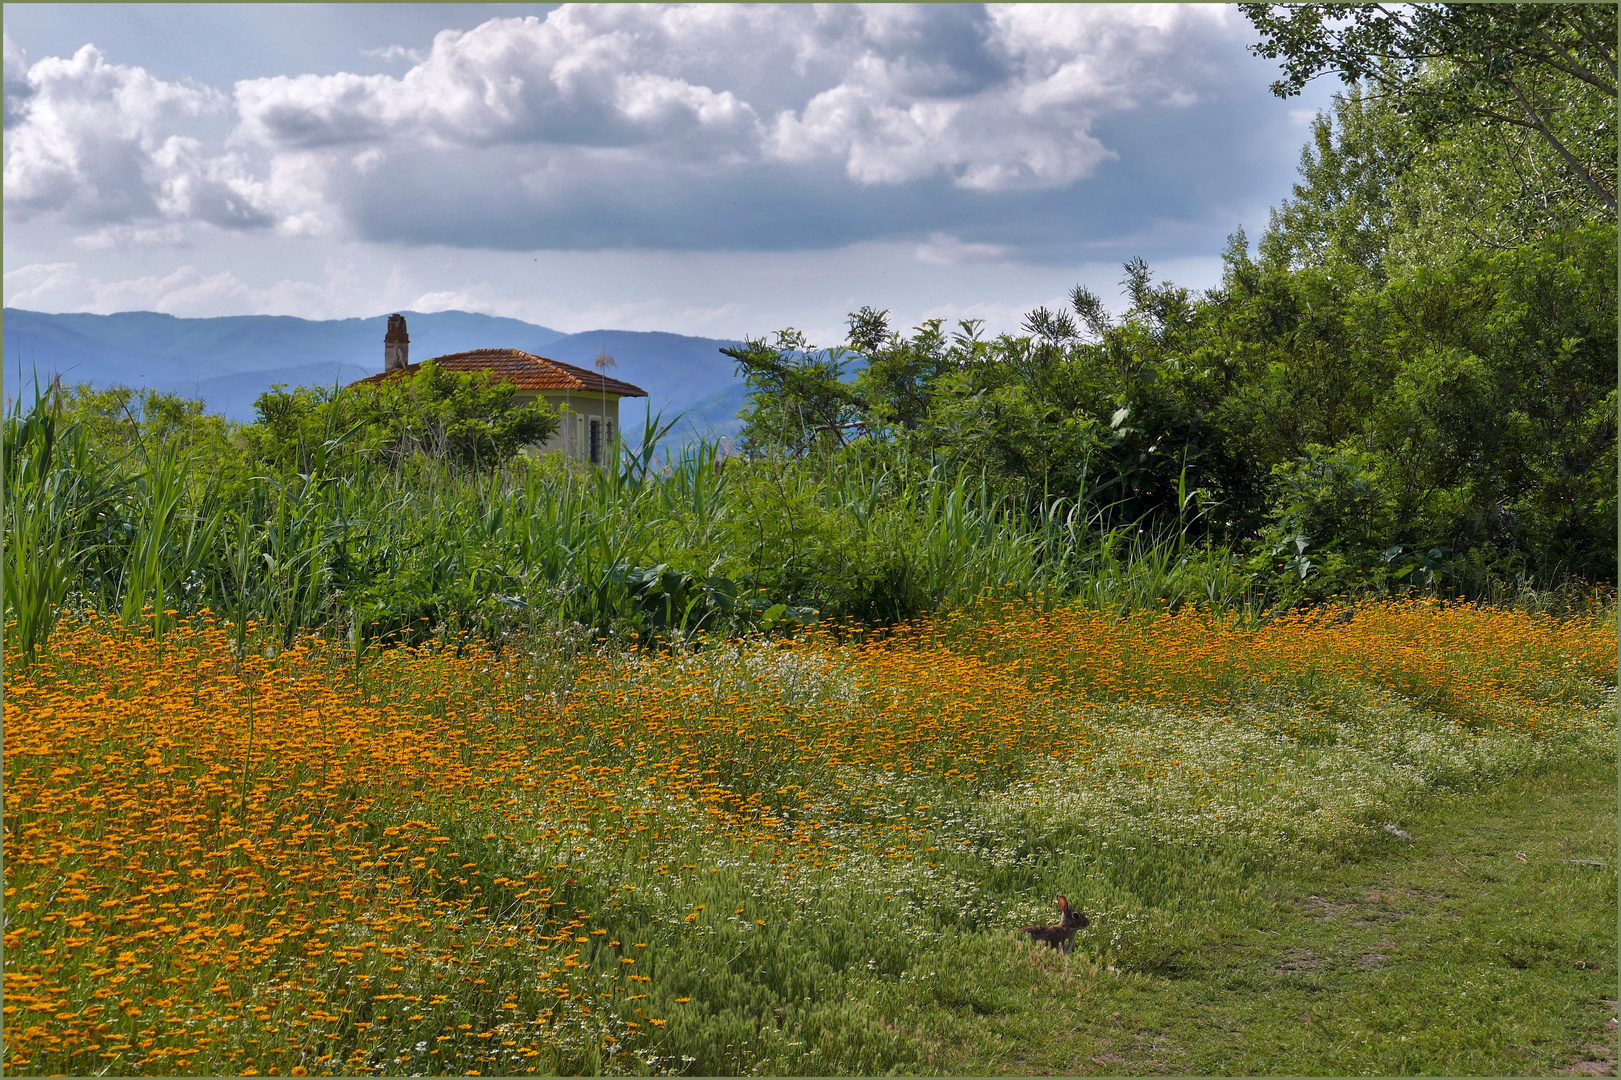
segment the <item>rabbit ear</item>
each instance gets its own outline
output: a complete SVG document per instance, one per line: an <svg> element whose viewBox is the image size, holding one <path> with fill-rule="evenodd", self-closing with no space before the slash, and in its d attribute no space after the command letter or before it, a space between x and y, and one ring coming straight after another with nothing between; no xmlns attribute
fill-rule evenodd
<svg viewBox="0 0 1621 1080"><path fill-rule="evenodd" d="M1069 906L1066 897L1061 895L1057 897L1057 905L1061 911L1069 911Z"/></svg>

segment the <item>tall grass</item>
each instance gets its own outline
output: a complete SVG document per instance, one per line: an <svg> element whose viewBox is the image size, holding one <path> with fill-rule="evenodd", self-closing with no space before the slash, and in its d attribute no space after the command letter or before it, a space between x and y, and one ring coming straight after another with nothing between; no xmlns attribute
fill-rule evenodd
<svg viewBox="0 0 1621 1080"><path fill-rule="evenodd" d="M55 442L52 419L36 410L27 423L7 428L5 444L5 525L6 539L4 593L9 632L26 658L32 660L40 644L48 634L72 576L70 536L74 532L71 519L80 501L70 489L75 472L54 467Z"/></svg>
<svg viewBox="0 0 1621 1080"><path fill-rule="evenodd" d="M39 394L26 416L17 410L7 417L0 440L0 472L4 479L4 594L7 644L16 647L27 662L32 660L49 635L71 591L102 575L106 546L115 539L107 528L123 495L124 483L107 469L77 426L60 422L48 397Z"/></svg>
<svg viewBox="0 0 1621 1080"><path fill-rule="evenodd" d="M227 482L214 462L178 440L135 442L125 449L97 447L80 426L60 419L48 394L5 417L6 635L21 657L31 661L63 607L116 613L127 626L149 620L160 637L176 618L208 610L229 619L245 649L249 624L286 647L304 630L349 641L361 655L375 642L508 640L513 634L568 625L639 641L688 641L700 633L768 630L830 619L889 624L999 594L1070 600L1117 615L1194 603L1240 613L1253 622L1300 599L1284 578L1257 579L1225 547L1211 546L1196 532L1198 509L1185 489L1176 528L1153 533L1119 522L1095 491L1026 500L983 473L877 446L821 460L728 461L713 444L690 445L671 460L654 456L670 425L649 416L640 446L614 453L605 468L584 467L555 458L521 459L495 472L472 471L429 456L385 463L348 451L335 431L307 457L310 472Z"/></svg>
<svg viewBox="0 0 1621 1080"><path fill-rule="evenodd" d="M130 492L123 571L115 592L106 602L120 608L125 624L134 624L149 611L159 638L180 609L169 605L182 603L188 583L194 588L202 575L208 574L218 554L214 536L223 524L221 516L213 511L213 491L205 491L193 505L188 506L188 465L177 442L160 446L155 456L147 460L145 469L134 478Z"/></svg>
<svg viewBox="0 0 1621 1080"><path fill-rule="evenodd" d="M1184 535L1152 539L1110 527L1080 499L1027 507L982 476L934 462L868 453L815 462L726 460L712 444L700 443L657 465L653 454L669 426L649 417L641 446L616 453L604 469L525 458L498 472L471 472L428 457L387 465L342 451L342 436L330 437L311 457L311 472L226 485L207 461L178 441L137 443L120 455L95 448L80 427L58 420L47 395L6 417L7 638L30 660L64 605L115 613L128 625L149 620L160 637L175 618L207 610L228 617L244 643L249 623L287 645L305 629L354 642L489 639L563 622L653 640L685 640L702 631L770 628L823 618L895 621L967 602L990 591L1081 597L1119 609L1197 599L1223 600L1234 591Z"/></svg>

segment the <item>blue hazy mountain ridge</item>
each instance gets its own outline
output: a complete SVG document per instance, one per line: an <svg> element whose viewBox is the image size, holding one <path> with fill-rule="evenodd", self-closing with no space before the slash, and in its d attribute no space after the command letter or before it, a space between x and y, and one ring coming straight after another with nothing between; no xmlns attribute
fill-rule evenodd
<svg viewBox="0 0 1621 1080"><path fill-rule="evenodd" d="M693 435L733 435L741 426L738 416L746 398L743 383L735 371L735 361L719 351L741 343L736 341L683 336L671 333L597 330L562 337L547 346L544 356L589 369L604 351L616 361L607 374L642 387L650 395L646 401L627 399L621 403L621 422L626 432L635 432L641 427L648 406L670 419L682 413L676 432L678 442Z"/></svg>
<svg viewBox="0 0 1621 1080"><path fill-rule="evenodd" d="M381 370L385 316L336 320L309 320L287 316L239 316L191 319L150 312L52 314L4 308L4 375L9 398L30 394L36 376L43 384L59 374L65 384L151 388L202 399L209 410L239 421L253 420L253 400L274 384L327 386L346 383ZM407 313L413 361L481 347L513 347L587 368L604 352L616 359L610 374L648 390L651 407L670 416L683 412L682 435L734 433L744 394L732 360L718 351L736 342L658 332L595 330L571 335L523 321L459 311ZM640 427L643 402L627 400L622 418L629 431Z"/></svg>

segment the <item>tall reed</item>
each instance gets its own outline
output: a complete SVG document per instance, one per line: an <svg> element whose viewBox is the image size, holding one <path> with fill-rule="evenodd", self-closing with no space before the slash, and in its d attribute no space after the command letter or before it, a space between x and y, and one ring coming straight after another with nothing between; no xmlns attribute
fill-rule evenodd
<svg viewBox="0 0 1621 1080"><path fill-rule="evenodd" d="M684 640L701 631L754 630L823 618L898 621L1002 592L1077 599L1116 612L1195 601L1219 605L1257 603L1228 553L1199 548L1186 528L1171 536L1150 536L1113 523L1092 492L1026 502L983 473L881 447L856 448L837 458L801 461L728 460L713 443L697 443L662 461L653 455L670 425L650 415L640 446L615 451L604 468L523 457L498 472L468 470L428 456L384 463L343 451L344 435L333 432L307 456L308 472L225 486L213 466L177 441L140 443L120 460L96 452L77 425L61 422L45 398L6 419L7 631L31 658L64 602L118 612L126 624L150 619L160 635L175 616L209 609L231 620L241 649L250 623L287 645L303 629L346 637L362 650L371 640L489 639L548 624L572 624L654 640Z"/></svg>
<svg viewBox="0 0 1621 1080"><path fill-rule="evenodd" d="M76 525L80 516L79 488L86 471L66 464L63 459L83 450L82 441L70 439L69 446L61 445L56 418L38 402L26 418L15 412L6 417L3 443L5 492L4 519L6 539L4 589L7 640L30 662L49 633L75 577Z"/></svg>

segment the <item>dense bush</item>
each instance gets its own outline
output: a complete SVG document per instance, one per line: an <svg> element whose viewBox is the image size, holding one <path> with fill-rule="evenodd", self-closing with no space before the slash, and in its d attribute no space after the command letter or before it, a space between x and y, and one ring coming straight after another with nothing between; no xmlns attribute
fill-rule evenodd
<svg viewBox="0 0 1621 1080"><path fill-rule="evenodd" d="M556 410L543 401L517 403L513 385L478 372L456 372L443 369L429 361L407 376L330 391L279 386L260 396L255 406L259 421L243 430L256 457L283 470L310 471L318 454L340 448L345 455L367 454L395 463L424 453L471 467L496 466L512 458L522 447L543 443L560 425Z"/></svg>
<svg viewBox="0 0 1621 1080"><path fill-rule="evenodd" d="M1588 225L1499 252L1473 252L1438 270L1406 269L1381 277L1253 259L1241 233L1228 248L1223 286L1201 296L1152 280L1140 261L1126 267L1130 308L1117 323L1085 289L1076 289L1072 314L1037 310L1026 321L1027 334L986 341L969 322L948 338L938 320L902 336L869 308L852 315L849 341L829 357L790 333L732 350L753 391L743 446L757 454L824 455L853 440L888 443L977 470L1027 505L1057 496L1083 497L1091 514L1165 533L1183 528L1192 491L1206 539L1270 553L1287 537L1313 552L1312 591L1323 594L1378 577L1388 582L1416 571L1468 590L1492 575L1615 580L1616 234L1613 225Z"/></svg>

